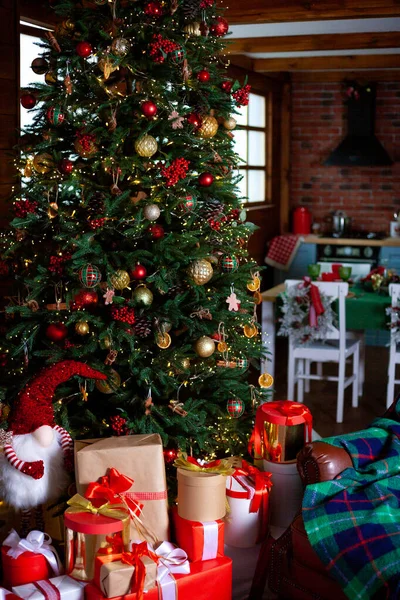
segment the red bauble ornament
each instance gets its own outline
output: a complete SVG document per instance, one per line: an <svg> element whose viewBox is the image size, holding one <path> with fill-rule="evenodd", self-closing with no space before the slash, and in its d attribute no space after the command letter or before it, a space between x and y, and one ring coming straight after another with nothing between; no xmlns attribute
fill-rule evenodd
<svg viewBox="0 0 400 600"><path fill-rule="evenodd" d="M151 234L153 239L161 239L164 237L165 233L164 228L160 225L156 224L149 226L148 230Z"/></svg>
<svg viewBox="0 0 400 600"><path fill-rule="evenodd" d="M96 292L91 290L82 290L74 297L74 303L76 306L84 308L84 307L95 306L98 304L98 296Z"/></svg>
<svg viewBox="0 0 400 600"><path fill-rule="evenodd" d="M63 323L59 322L57 323L53 323L48 326L45 333L50 340L54 342L59 342L65 339L68 333L67 327Z"/></svg>
<svg viewBox="0 0 400 600"><path fill-rule="evenodd" d="M178 450L172 448L170 449L167 448L163 450L164 459L166 464L168 465L172 465L176 459L178 455Z"/></svg>
<svg viewBox="0 0 400 600"><path fill-rule="evenodd" d="M187 117L187 121L197 129L199 129L201 126L203 121L201 116L197 113L190 113Z"/></svg>
<svg viewBox="0 0 400 600"><path fill-rule="evenodd" d="M140 280L144 279L147 275L147 271L145 267L141 264L137 264L133 270L131 272L131 277L136 280Z"/></svg>
<svg viewBox="0 0 400 600"><path fill-rule="evenodd" d="M26 109L32 109L36 104L36 97L31 93L24 93L20 98L20 102L22 106Z"/></svg>
<svg viewBox="0 0 400 600"><path fill-rule="evenodd" d="M63 174L68 175L72 173L74 166L74 164L70 159L64 158L59 162L58 167L59 171Z"/></svg>
<svg viewBox="0 0 400 600"><path fill-rule="evenodd" d="M92 46L89 42L85 41L80 41L76 46L76 52L80 57L85 58L89 57L92 54L93 50Z"/></svg>
<svg viewBox="0 0 400 600"><path fill-rule="evenodd" d="M205 69L202 70L197 73L197 78L200 82L205 83L209 81L210 79L210 72Z"/></svg>
<svg viewBox="0 0 400 600"><path fill-rule="evenodd" d="M162 16L163 12L162 6L161 3L156 0L152 0L145 5L144 10L144 11L146 15L154 17L158 17Z"/></svg>
<svg viewBox="0 0 400 600"><path fill-rule="evenodd" d="M229 24L227 20L223 17L219 16L211 25L209 30L210 34L216 37L220 37L226 35L226 32L227 34L229 28Z"/></svg>
<svg viewBox="0 0 400 600"><path fill-rule="evenodd" d="M211 173L207 172L203 172L205 173L200 174L198 178L198 182L200 186L204 187L208 187L212 185L214 181L214 177Z"/></svg>
<svg viewBox="0 0 400 600"><path fill-rule="evenodd" d="M230 93L233 85L233 82L228 80L222 82L221 87L222 90L227 93Z"/></svg>
<svg viewBox="0 0 400 600"><path fill-rule="evenodd" d="M149 119L154 117L156 114L158 109L155 103L149 100L148 101L144 101L141 105L141 110L144 116Z"/></svg>

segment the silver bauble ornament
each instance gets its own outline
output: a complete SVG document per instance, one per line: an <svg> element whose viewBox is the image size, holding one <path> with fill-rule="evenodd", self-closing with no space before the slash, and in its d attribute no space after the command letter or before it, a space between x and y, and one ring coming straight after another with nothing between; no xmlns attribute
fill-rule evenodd
<svg viewBox="0 0 400 600"><path fill-rule="evenodd" d="M156 221L160 216L161 211L160 210L159 206L156 204L149 204L145 206L143 210L143 214L144 218L150 221Z"/></svg>
<svg viewBox="0 0 400 600"><path fill-rule="evenodd" d="M197 285L203 285L207 283L212 278L213 274L213 268L211 264L208 260L204 259L197 259L190 264L188 268L188 274L193 281Z"/></svg>
<svg viewBox="0 0 400 600"><path fill-rule="evenodd" d="M232 130L236 128L237 123L236 119L232 117L228 117L230 118L224 120L223 123L224 128L228 130Z"/></svg>
<svg viewBox="0 0 400 600"><path fill-rule="evenodd" d="M152 304L153 300L153 294L150 289L148 289L146 285L140 283L135 289L132 294L132 298L135 302L137 304L141 306L148 307Z"/></svg>
<svg viewBox="0 0 400 600"><path fill-rule="evenodd" d="M111 46L111 50L114 55L121 57L123 57L127 55L130 49L130 44L128 40L124 38L117 38L112 42Z"/></svg>

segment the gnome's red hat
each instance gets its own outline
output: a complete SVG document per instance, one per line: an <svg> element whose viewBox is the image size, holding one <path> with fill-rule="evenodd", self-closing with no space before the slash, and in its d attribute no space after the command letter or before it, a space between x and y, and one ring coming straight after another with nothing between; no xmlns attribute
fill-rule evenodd
<svg viewBox="0 0 400 600"><path fill-rule="evenodd" d="M46 369L30 382L26 386L21 392L14 403L8 422L8 430L14 435L22 435L34 432L35 430L44 425L55 426L53 406L52 402L56 387L76 374L88 378L106 380L107 376L83 363L71 360L67 360L52 365Z"/></svg>

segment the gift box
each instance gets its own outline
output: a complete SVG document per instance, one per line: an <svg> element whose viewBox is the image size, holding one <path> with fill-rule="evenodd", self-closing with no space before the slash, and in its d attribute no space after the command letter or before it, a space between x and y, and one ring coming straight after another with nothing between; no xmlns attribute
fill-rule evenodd
<svg viewBox="0 0 400 600"><path fill-rule="evenodd" d="M172 511L176 542L187 554L191 562L208 560L218 558L224 556L224 522L220 520L208 522L189 521L180 517L175 506Z"/></svg>
<svg viewBox="0 0 400 600"><path fill-rule="evenodd" d="M229 460L218 460L208 463L201 464L197 460L182 453L178 457L174 463L177 467L178 493L178 512L179 516L190 521L198 521L203 522L216 521L224 517L226 512L226 476L234 473Z"/></svg>
<svg viewBox="0 0 400 600"><path fill-rule="evenodd" d="M61 600L84 600L84 589L85 585L83 582L77 581L66 575L63 575L50 579L13 587L12 590L18 597L33 600L53 600L58 597Z"/></svg>
<svg viewBox="0 0 400 600"><path fill-rule="evenodd" d="M1 551L3 574L3 582L4 586L9 587L30 583L41 579L45 579L61 573L62 568L56 552L51 543L51 538L45 534L39 531L31 531L28 535L26 539L20 537L13 529L4 541Z"/></svg>
<svg viewBox="0 0 400 600"><path fill-rule="evenodd" d="M176 585L171 586L168 590L162 590L162 600L232 600L232 562L230 558L224 557L217 559L199 562L191 564L191 570L190 574L175 574ZM101 600L105 597L98 588L92 584L88 584L85 589L85 596L86 600ZM145 600L159 600L159 591L156 587L145 594ZM114 600L139 600L137 593L115 598Z"/></svg>
<svg viewBox="0 0 400 600"><path fill-rule="evenodd" d="M143 509L140 515L140 522L134 518L131 522L131 539L141 540L146 539L153 543L157 540L165 540L169 538L169 528L167 490L163 449L160 436L156 434L115 437L111 438L79 441L75 441L75 469L78 492L84 495L89 484L94 481L106 475L110 468L114 468L135 481L131 489L124 493L125 496L143 504Z"/></svg>
<svg viewBox="0 0 400 600"><path fill-rule="evenodd" d="M95 558L97 553L100 549L111 548L118 542L121 549L129 550L129 529L130 521L128 513L122 506L105 504L96 508L90 501L77 494L67 502L71 506L64 512L64 521L66 529L65 549L66 573L81 581L90 581L94 578Z"/></svg>
<svg viewBox="0 0 400 600"><path fill-rule="evenodd" d="M10 593L7 589L0 587L0 600L18 600L19 597L11 592Z"/></svg>
<svg viewBox="0 0 400 600"><path fill-rule="evenodd" d="M157 567L158 557L148 550L142 554L139 553L129 552L118 554L98 554L95 561L95 569L94 582L98 587L106 598L111 598L128 594L138 591L138 587L141 587L142 591L148 591L156 585L157 575ZM147 546L146 542L141 543L133 546L144 550L143 545ZM143 572L142 581L140 578L140 567ZM142 565L137 565L139 560Z"/></svg>
<svg viewBox="0 0 400 600"><path fill-rule="evenodd" d="M268 533L269 503L269 494L272 487L271 473L262 472L245 461L241 461L241 466L235 470L232 476L228 476L226 494L230 510L225 518L225 541L227 545L242 548L252 547L264 540Z"/></svg>

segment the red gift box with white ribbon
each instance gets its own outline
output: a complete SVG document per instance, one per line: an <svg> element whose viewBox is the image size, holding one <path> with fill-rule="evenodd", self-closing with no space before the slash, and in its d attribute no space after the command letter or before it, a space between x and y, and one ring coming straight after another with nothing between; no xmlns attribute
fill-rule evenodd
<svg viewBox="0 0 400 600"><path fill-rule="evenodd" d="M183 518L179 516L176 508L172 508L172 513L175 531L175 536L178 546L186 552L191 562L209 560L222 557L224 556L224 524L223 520L209 521L209 522L191 521Z"/></svg>

